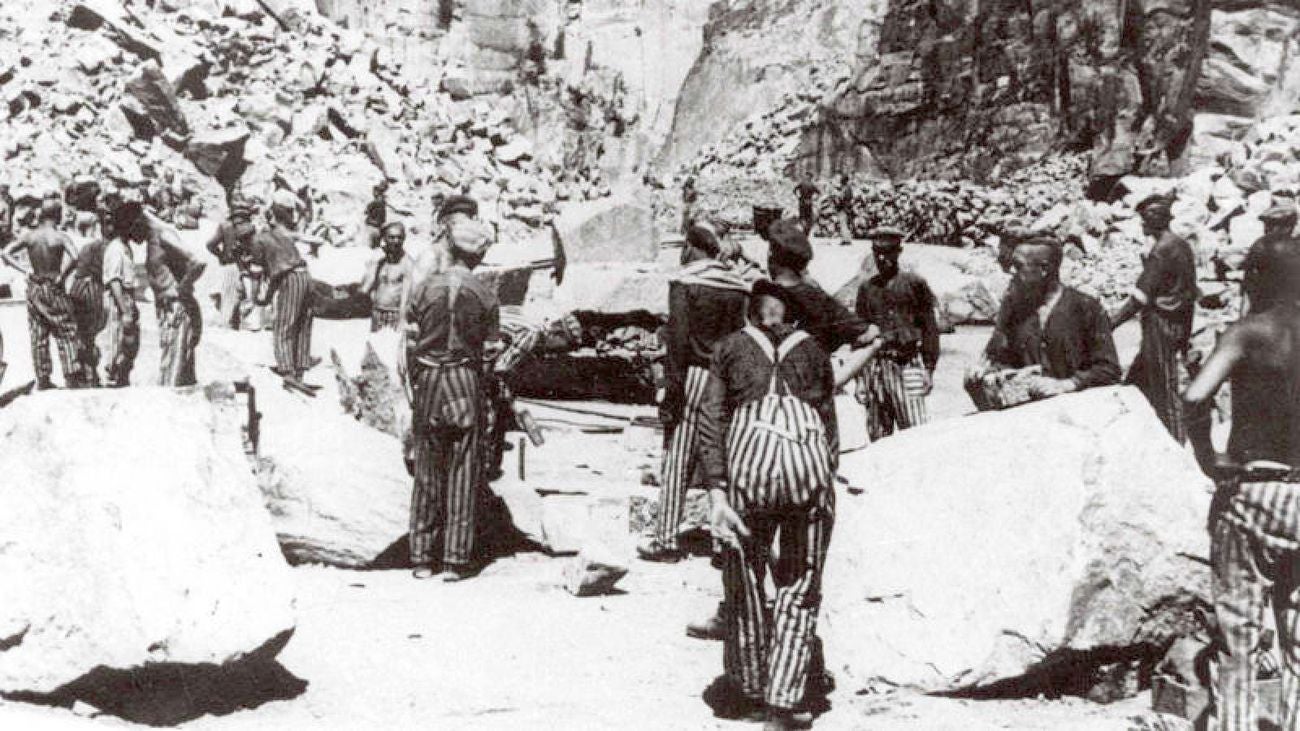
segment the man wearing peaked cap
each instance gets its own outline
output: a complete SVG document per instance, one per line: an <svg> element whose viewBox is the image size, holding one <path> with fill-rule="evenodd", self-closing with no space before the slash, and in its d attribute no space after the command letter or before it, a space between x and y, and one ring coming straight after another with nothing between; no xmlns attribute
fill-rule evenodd
<svg viewBox="0 0 1300 731"><path fill-rule="evenodd" d="M1128 372L1126 382L1139 387L1174 438L1182 444L1186 438L1179 393L1181 384L1187 382L1186 358L1190 340L1195 303L1198 296L1195 255L1190 243L1171 231L1173 195L1151 195L1135 207L1142 218L1144 233L1155 241L1143 260L1143 269L1130 295L1113 319L1114 328L1141 313L1142 340L1139 352Z"/></svg>
<svg viewBox="0 0 1300 731"><path fill-rule="evenodd" d="M454 214L460 214L469 218L477 218L479 211L479 206L473 198L463 195L451 195L444 200L437 213L437 220L444 223Z"/></svg>
<svg viewBox="0 0 1300 731"><path fill-rule="evenodd" d="M813 255L809 240L796 220L782 219L773 223L768 229L769 251L768 269L773 281L784 289L789 299L792 318L797 325L809 332L827 352L833 352L843 345L864 346L875 340L879 333L876 328L846 308L806 276L806 269Z"/></svg>

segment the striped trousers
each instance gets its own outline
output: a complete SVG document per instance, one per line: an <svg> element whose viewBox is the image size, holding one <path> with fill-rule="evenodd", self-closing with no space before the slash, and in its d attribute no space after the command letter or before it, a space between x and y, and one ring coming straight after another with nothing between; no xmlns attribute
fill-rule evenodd
<svg viewBox="0 0 1300 731"><path fill-rule="evenodd" d="M874 358L861 377L864 403L867 415L867 428L869 439L874 442L895 432L927 423L928 419L924 394L910 392L904 380L904 370L910 368L925 368L918 354L909 364L901 364L888 357Z"/></svg>
<svg viewBox="0 0 1300 731"><path fill-rule="evenodd" d="M724 600L728 608L724 644L724 663L726 674L746 698L773 708L794 709L802 703L817 644L815 630L822 597L821 578L834 520L834 494L832 489L821 490L812 506L806 509L775 512L748 512L740 491L732 490L731 498L752 536L741 539L741 549L726 548L723 558ZM774 602L768 604L766 582L769 573L775 588ZM779 534L780 551L774 560L773 545Z"/></svg>
<svg viewBox="0 0 1300 731"><path fill-rule="evenodd" d="M107 316L105 304L105 290L101 281L77 277L71 291L71 298L77 325L83 374L90 385L99 385L98 369L100 361L100 352L96 342L97 335L105 327Z"/></svg>
<svg viewBox="0 0 1300 731"><path fill-rule="evenodd" d="M709 377L709 370L693 366L686 371L681 418L674 427L662 464L660 501L655 536L661 547L673 550L678 550L678 537L685 506L686 493L699 464L701 409Z"/></svg>
<svg viewBox="0 0 1300 731"><path fill-rule="evenodd" d="M1186 365L1187 340L1184 328L1164 317L1148 312L1143 314L1141 321L1142 335L1140 350L1129 370L1126 381L1141 390L1172 437L1182 445L1187 440L1180 392L1188 385L1189 377Z"/></svg>
<svg viewBox="0 0 1300 731"><path fill-rule="evenodd" d="M410 559L415 566L439 561L451 565L465 565L473 559L476 511L482 468L483 393L478 369L472 364L438 365L417 364L413 367L415 466L410 525Z"/></svg>
<svg viewBox="0 0 1300 731"><path fill-rule="evenodd" d="M310 368L310 350L313 322L311 280L305 269L297 269L283 274L278 286L275 305L274 350L278 368L285 373L300 373Z"/></svg>
<svg viewBox="0 0 1300 731"><path fill-rule="evenodd" d="M135 322L128 326L122 317L115 302L111 302L107 308L108 314L106 329L107 335L107 349L105 356L109 364L107 377L110 386L129 386L130 377L139 348L139 330L138 307L132 298L129 305L136 314ZM129 290L127 296L131 297Z"/></svg>
<svg viewBox="0 0 1300 731"><path fill-rule="evenodd" d="M400 312L396 309L387 309L376 307L372 307L371 316L371 332L378 332L381 330L400 330Z"/></svg>
<svg viewBox="0 0 1300 731"><path fill-rule="evenodd" d="M202 318L197 301L191 296L181 296L178 307L172 308L159 306L158 310L160 353L160 386L188 386L197 383L196 373L195 350L201 336Z"/></svg>
<svg viewBox="0 0 1300 731"><path fill-rule="evenodd" d="M1265 608L1272 603L1282 668L1282 705L1278 728L1290 730L1300 728L1300 484L1284 482L1237 483L1220 484L1211 519L1211 563L1216 616L1221 642L1215 686L1215 712L1210 728L1222 731L1257 731L1256 702L1257 647L1265 624Z"/></svg>
<svg viewBox="0 0 1300 731"><path fill-rule="evenodd" d="M27 295L28 306L27 311L33 365L38 384L47 384L54 370L49 350L49 340L53 337L57 348L66 386L70 388L77 388L83 385L82 359L80 353L80 339L73 305L70 298L55 281L29 277Z"/></svg>

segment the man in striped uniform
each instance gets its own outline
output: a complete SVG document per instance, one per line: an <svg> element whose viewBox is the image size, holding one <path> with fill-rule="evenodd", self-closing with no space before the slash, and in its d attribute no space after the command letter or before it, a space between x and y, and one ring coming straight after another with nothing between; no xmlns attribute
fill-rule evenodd
<svg viewBox="0 0 1300 731"><path fill-rule="evenodd" d="M237 191L230 196L227 220L220 223L213 235L206 244L206 248L222 267L222 282L220 296L221 322L223 326L238 329L242 327L251 328L252 320L253 308L246 298L243 275L235 257L241 242L249 242L256 231L253 223L256 213L254 204Z"/></svg>
<svg viewBox="0 0 1300 731"><path fill-rule="evenodd" d="M184 251L177 242L171 241L146 218L142 223L148 232L146 243L146 272L153 294L159 323L160 361L160 386L189 386L197 383L195 351L202 334L202 314L193 292L194 285L207 266Z"/></svg>
<svg viewBox="0 0 1300 731"><path fill-rule="evenodd" d="M786 315L788 292L767 281L755 283L748 313L751 326L724 338L714 348L701 412L702 460L710 486L712 528L715 536L728 547L724 552L723 585L728 609L723 661L728 679L743 700L735 715L747 718L765 717L769 729L798 728L809 723L804 712L805 693L816 652L815 627L822 594L821 576L834 518L833 476L838 442L833 399L835 388L830 358L814 339L793 328ZM791 396L812 409L804 418L817 422L823 444L815 445L818 463L781 464L773 484L784 486L785 497L753 494L738 482L737 468L753 462L759 454L746 454L748 429L758 428L745 420L746 408L774 395ZM769 609L765 587L768 575L777 589L773 604ZM778 532L780 542L779 557L772 559ZM773 501L785 504L779 510L768 507Z"/></svg>
<svg viewBox="0 0 1300 731"><path fill-rule="evenodd" d="M1256 731L1256 658L1267 605L1271 600L1283 660L1281 718L1274 719L1279 729L1300 729L1300 571L1300 441L1300 240L1275 238L1252 250L1246 261L1244 287L1251 303L1251 313L1229 328L1183 395L1188 435L1201 466L1218 484L1210 515L1212 579L1221 646L1218 662L1212 728L1227 731ZM1225 381L1230 382L1233 402L1231 431L1226 454L1217 454L1210 438L1214 395Z"/></svg>
<svg viewBox="0 0 1300 731"><path fill-rule="evenodd" d="M873 359L860 381L862 394L861 400L866 407L868 436L874 441L900 430L927 422L925 399L932 387L932 376L940 354L939 333L935 312L935 298L926 281L914 272L901 271L899 264L904 235L899 229L883 228L870 232L877 273L859 287L855 309L860 318L880 328L883 344L879 356Z"/></svg>
<svg viewBox="0 0 1300 731"><path fill-rule="evenodd" d="M98 334L106 325L107 313L105 305L105 290L103 282L103 259L107 241L97 240L84 246L77 257L70 294L79 337L83 372L89 386L97 387L101 384L98 372L101 354L96 341Z"/></svg>
<svg viewBox="0 0 1300 731"><path fill-rule="evenodd" d="M310 353L314 318L311 294L311 281L306 264L295 245L293 234L290 229L293 213L274 206L275 224L271 229L256 233L247 244L240 247L241 270L250 278L255 265L262 271L261 291L254 299L257 305L265 306L275 297L274 351L277 365L272 370L282 377L301 381L305 372L315 365Z"/></svg>
<svg viewBox="0 0 1300 731"><path fill-rule="evenodd" d="M1173 437L1181 444L1186 440L1179 392L1186 384L1188 376L1186 360L1191 334L1194 309L1198 293L1195 255L1189 242L1170 231L1172 197L1166 196L1151 196L1138 204L1137 209L1143 220L1144 231L1154 242L1143 260L1143 269L1131 294L1112 321L1116 328L1137 314L1141 314L1142 339L1139 352L1129 370L1126 381L1139 387Z"/></svg>
<svg viewBox="0 0 1300 731"><path fill-rule="evenodd" d="M131 201L117 204L105 220L111 223L114 237L105 247L102 265L104 285L109 295L108 315L106 328L108 348L106 354L108 362L107 383L109 387L128 387L139 345L139 315L134 295L136 273L133 258L127 242L143 235L136 222L143 216L142 207L138 202Z"/></svg>
<svg viewBox="0 0 1300 731"><path fill-rule="evenodd" d="M714 346L721 339L743 327L749 284L719 260L722 240L712 223L698 220L689 227L681 262L683 267L669 284L669 313L666 328L666 390L659 412L669 436L662 466L658 519L654 537L637 549L644 560L675 562L683 557L677 540L688 487L703 487L698 476L700 410Z"/></svg>
<svg viewBox="0 0 1300 731"><path fill-rule="evenodd" d="M41 206L37 227L6 246L0 253L6 263L22 272L23 268L14 257L25 250L30 264L27 283L28 321L31 340L31 349L37 388L43 390L53 388L51 380L53 365L49 351L49 340L53 337L57 348L66 386L70 388L81 388L85 383L77 324L72 303L64 289L64 282L75 266L77 252L70 238L56 229L62 218L62 207L57 201L47 200Z"/></svg>
<svg viewBox="0 0 1300 731"><path fill-rule="evenodd" d="M468 221L455 224L449 232L451 263L445 271L433 272L413 285L406 315L406 371L412 397L415 450L415 481L411 505L410 552L415 578L426 579L445 572L444 581L457 581L474 575L478 569L475 560L476 513L483 466L485 411L483 372L486 350L495 346L498 336L498 305L495 295L472 274L492 241L485 228L476 222Z"/></svg>
<svg viewBox="0 0 1300 731"><path fill-rule="evenodd" d="M401 297L412 267L412 260L405 252L406 228L401 222L393 222L385 225L382 230L383 254L369 264L361 283L361 290L371 298L371 332L377 332L382 329L399 330Z"/></svg>

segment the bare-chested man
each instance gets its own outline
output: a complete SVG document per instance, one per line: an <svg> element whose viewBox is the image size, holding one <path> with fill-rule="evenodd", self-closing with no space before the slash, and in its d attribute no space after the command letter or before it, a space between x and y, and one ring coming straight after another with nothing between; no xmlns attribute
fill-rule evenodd
<svg viewBox="0 0 1300 731"><path fill-rule="evenodd" d="M70 238L58 230L63 215L62 206L56 201L48 200L42 203L36 229L25 234L4 248L0 255L7 264L27 274L28 323L31 337L32 358L38 389L52 389L51 377L53 366L49 353L49 340L52 334L56 342L66 387L81 388L84 382L77 327L72 303L64 288L64 282L75 266L77 252ZM14 256L27 250L30 271L26 270Z"/></svg>
<svg viewBox="0 0 1300 731"><path fill-rule="evenodd" d="M1283 659L1281 729L1300 728L1300 638L1296 637L1300 615L1300 239L1276 238L1256 246L1246 260L1244 286L1250 302L1250 314L1228 329L1184 394L1188 436L1203 470L1219 482L1210 515L1212 573L1216 615L1223 643L1215 689L1215 729L1256 729L1255 707L1256 651L1264 624L1264 609L1271 600ZM1227 454L1217 454L1211 442L1210 417L1214 395L1226 380L1232 384L1233 416Z"/></svg>
<svg viewBox="0 0 1300 731"><path fill-rule="evenodd" d="M400 330L400 311L403 291L412 268L412 262L405 252L404 246L406 235L405 227L400 221L385 224L381 234L383 255L370 263L362 281L361 290L372 299L371 331L376 332L382 329Z"/></svg>

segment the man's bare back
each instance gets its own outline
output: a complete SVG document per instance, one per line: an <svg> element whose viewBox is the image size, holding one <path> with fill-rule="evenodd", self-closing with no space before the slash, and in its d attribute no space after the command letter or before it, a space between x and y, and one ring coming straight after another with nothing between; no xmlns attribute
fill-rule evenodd
<svg viewBox="0 0 1300 731"><path fill-rule="evenodd" d="M1300 467L1300 304L1276 306L1265 313L1246 317L1224 335L1219 347L1229 349L1237 359L1230 377L1234 416L1227 454L1238 464L1266 460Z"/></svg>
<svg viewBox="0 0 1300 731"><path fill-rule="evenodd" d="M43 226L25 234L7 248L6 253L12 256L26 249L31 269L31 274L39 278L54 280L60 278L65 270L65 264L75 260L76 251L69 237L50 226Z"/></svg>

